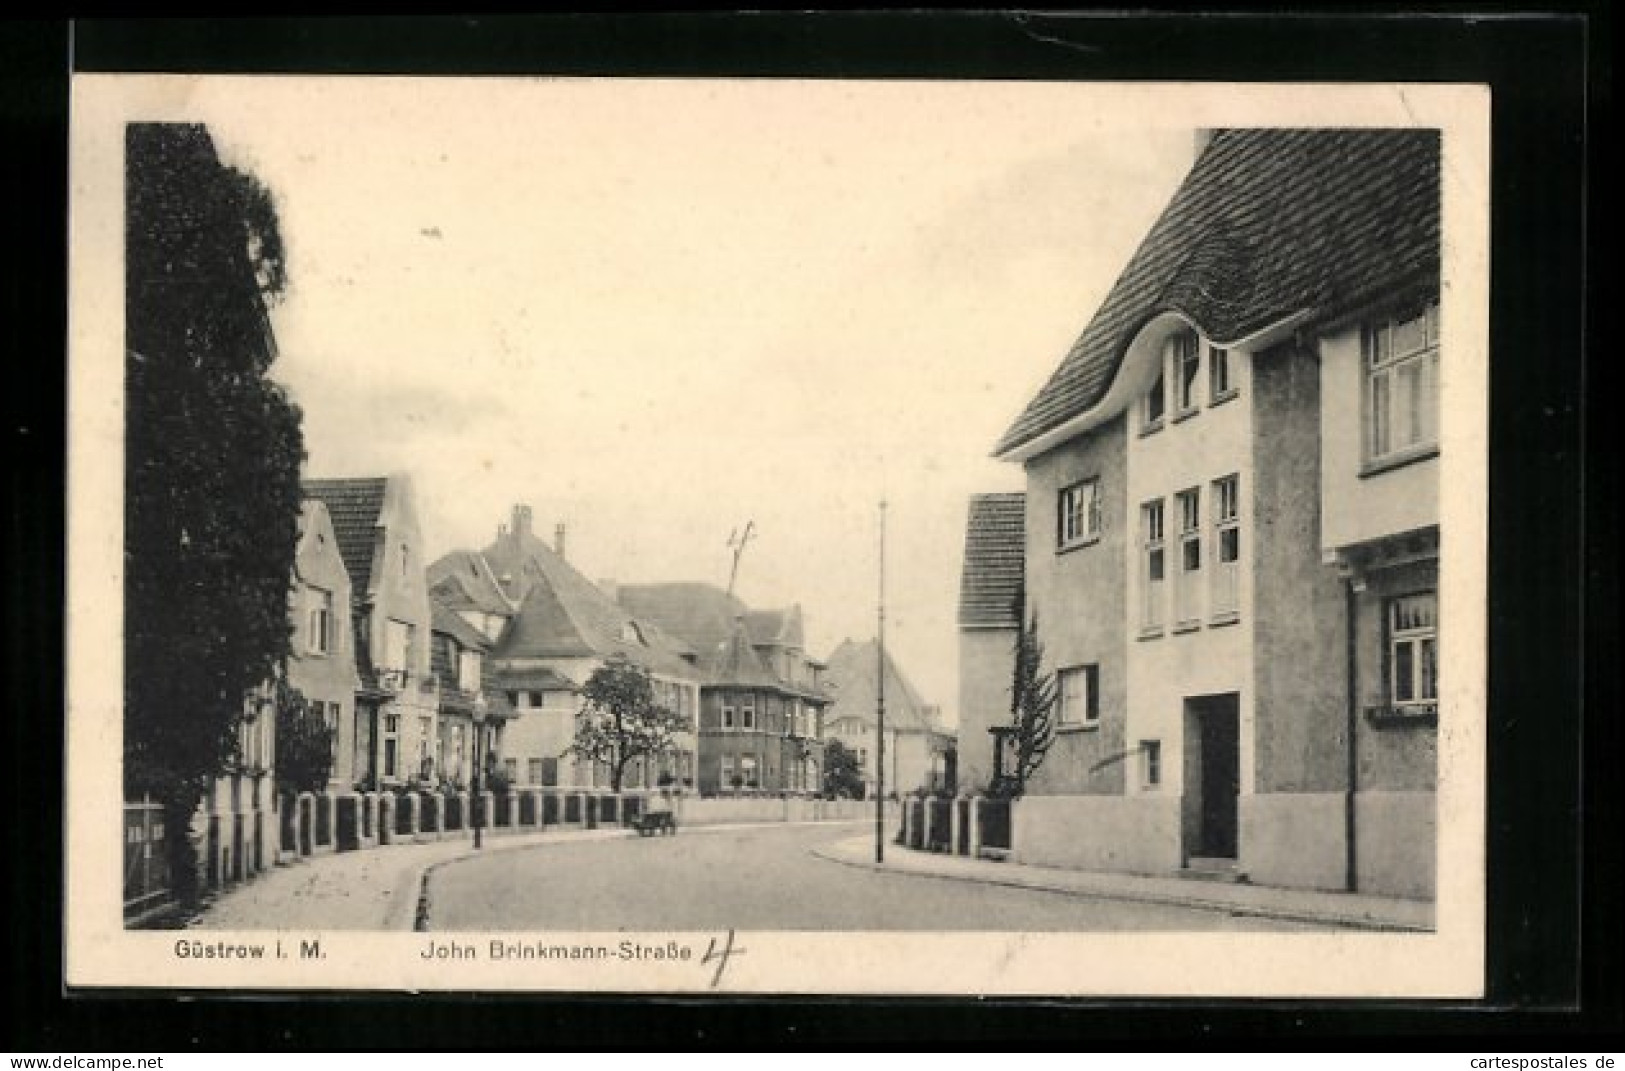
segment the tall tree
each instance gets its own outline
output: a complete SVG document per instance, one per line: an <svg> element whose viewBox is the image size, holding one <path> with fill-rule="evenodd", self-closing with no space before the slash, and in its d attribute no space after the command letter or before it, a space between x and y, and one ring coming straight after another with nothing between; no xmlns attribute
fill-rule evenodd
<svg viewBox="0 0 1625 1071"><path fill-rule="evenodd" d="M295 557L303 448L300 411L266 373L277 355L267 310L286 285L283 244L271 195L255 178L222 164L205 126L141 123L126 127L125 790L151 794L166 804L172 829L185 830L210 779L231 760L243 695L272 678L289 653L288 591ZM173 836L176 881L187 896L194 868L186 836Z"/></svg>
<svg viewBox="0 0 1625 1071"><path fill-rule="evenodd" d="M1039 634L1036 612L1017 636L1013 669L1010 742L1012 749L1010 774L1000 774L1000 781L994 787L994 794L1017 798L1024 794L1028 782L1040 767L1052 742L1054 730L1053 714L1057 699L1055 675L1043 672L1044 650Z"/></svg>
<svg viewBox="0 0 1625 1071"><path fill-rule="evenodd" d="M686 727L682 717L656 702L649 672L616 655L594 670L582 690L584 704L570 751L587 760L609 766L613 791L621 791L625 769L633 760L658 758L675 750L677 733Z"/></svg>

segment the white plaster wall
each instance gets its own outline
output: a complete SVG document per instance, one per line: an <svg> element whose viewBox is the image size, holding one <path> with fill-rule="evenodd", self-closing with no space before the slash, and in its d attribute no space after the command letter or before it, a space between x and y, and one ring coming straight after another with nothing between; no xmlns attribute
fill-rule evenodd
<svg viewBox="0 0 1625 1071"><path fill-rule="evenodd" d="M1125 625L1128 643L1127 793L1179 798L1184 791L1184 697L1239 692L1240 792L1253 791L1253 711L1251 651L1253 531L1252 503L1252 394L1250 354L1235 349L1229 353L1230 377L1238 395L1216 406L1210 405L1208 360L1205 339L1195 415L1174 421L1172 379L1167 381L1169 406L1163 429L1143 436L1138 399L1130 416L1127 458L1126 574L1129 578ZM1208 606L1215 562L1213 479L1238 474L1241 535L1239 622L1216 627L1209 624ZM1178 491L1200 486L1203 530L1202 626L1193 632L1173 632L1175 587L1180 568ZM1141 639L1143 584L1141 504L1159 496L1164 500L1165 563L1163 633L1159 638ZM1142 740L1161 740L1162 785L1144 788L1139 755L1133 753ZM1155 321L1134 345L1136 350L1161 345Z"/></svg>
<svg viewBox="0 0 1625 1071"><path fill-rule="evenodd" d="M1147 874L1166 874L1182 866L1180 809L1177 797L1086 795L1026 796L1015 803L1012 818L1012 849L1015 860L1024 864Z"/></svg>
<svg viewBox="0 0 1625 1071"><path fill-rule="evenodd" d="M1320 339L1322 470L1322 545L1328 551L1380 537L1410 531L1438 523L1438 456L1361 477L1363 450L1362 444L1365 404L1359 327L1355 327ZM1441 350L1441 375L1447 374L1446 351Z"/></svg>

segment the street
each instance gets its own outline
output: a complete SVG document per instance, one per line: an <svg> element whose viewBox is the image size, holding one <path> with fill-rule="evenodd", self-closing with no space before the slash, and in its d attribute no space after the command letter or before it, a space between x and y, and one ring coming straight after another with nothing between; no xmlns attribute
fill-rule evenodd
<svg viewBox="0 0 1625 1071"><path fill-rule="evenodd" d="M900 873L883 873L818 857L812 850L861 834L861 825L843 824L684 830L675 837L628 838L492 852L440 866L428 878L428 930L893 930L932 931L1217 930L1324 931L1323 927L1179 906L1113 900ZM888 858L907 849L887 844Z"/></svg>

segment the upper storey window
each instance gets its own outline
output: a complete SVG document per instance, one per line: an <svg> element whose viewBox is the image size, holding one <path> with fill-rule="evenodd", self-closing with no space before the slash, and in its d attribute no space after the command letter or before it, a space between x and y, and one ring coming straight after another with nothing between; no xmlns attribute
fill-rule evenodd
<svg viewBox="0 0 1625 1071"><path fill-rule="evenodd" d="M1439 329L1437 304L1430 304L1418 312L1365 325L1361 335L1365 380L1366 460L1369 465L1401 460L1436 450L1438 442L1438 389Z"/></svg>
<svg viewBox="0 0 1625 1071"><path fill-rule="evenodd" d="M1206 343L1195 329L1184 328L1167 336L1160 345L1156 379L1140 402L1140 434L1149 434L1161 429L1167 419L1177 422L1195 415L1203 404L1202 392L1205 379L1207 405L1216 405L1235 397L1238 392L1233 373L1231 352L1226 349Z"/></svg>
<svg viewBox="0 0 1625 1071"><path fill-rule="evenodd" d="M1101 516L1098 478L1091 478L1065 488L1059 492L1057 509L1058 535L1058 549L1065 549L1092 541L1100 535Z"/></svg>
<svg viewBox="0 0 1625 1071"><path fill-rule="evenodd" d="M1174 376L1174 401L1176 418L1193 414L1198 404L1197 391L1201 362L1201 346L1195 332L1186 330L1178 333L1170 338L1168 346L1169 364Z"/></svg>

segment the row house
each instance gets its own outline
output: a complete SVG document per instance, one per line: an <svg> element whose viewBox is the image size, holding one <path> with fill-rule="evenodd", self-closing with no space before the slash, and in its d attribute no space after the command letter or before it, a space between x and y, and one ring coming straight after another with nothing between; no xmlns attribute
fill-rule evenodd
<svg viewBox="0 0 1625 1071"><path fill-rule="evenodd" d="M360 683L354 694L353 716L340 724L335 753L349 765L335 765L334 784L378 788L436 781L439 697L430 662L431 615L418 522L410 479L398 474L384 477L305 480L305 494L325 506L350 584L350 619L355 668Z"/></svg>
<svg viewBox="0 0 1625 1071"><path fill-rule="evenodd" d="M887 797L915 792L932 792L955 788L957 738L940 727L938 708L925 702L889 652L883 652L879 642L844 640L828 658L826 677L834 701L825 714L825 739L838 740L857 757L869 797L873 796L880 767L877 733L881 666L885 675L885 755L884 786Z"/></svg>
<svg viewBox="0 0 1625 1071"><path fill-rule="evenodd" d="M698 733L698 789L703 796L755 790L768 793L815 794L822 788L824 709L831 700L823 684L824 664L807 655L801 607L752 611L733 595L706 583L619 585L616 596L622 607L689 644L699 655L703 675Z"/></svg>
<svg viewBox="0 0 1625 1071"><path fill-rule="evenodd" d="M290 651L282 670L286 684L301 693L333 735L335 771L348 764L348 755L338 750L344 737L338 727L351 723L358 684L350 634L350 585L327 508L318 500L305 499L298 524L294 569L288 596ZM246 696L232 763L213 780L202 804L205 878L213 884L249 876L271 866L277 855L279 794L275 767L276 745L275 685L268 683Z"/></svg>
<svg viewBox="0 0 1625 1071"><path fill-rule="evenodd" d="M476 763L484 762L487 773L501 765L505 731L515 713L504 691L491 682L484 665L494 644L489 637L431 595L431 671L438 688L438 723L433 754L420 755L424 780L435 779L461 789L475 785Z"/></svg>
<svg viewBox="0 0 1625 1071"><path fill-rule="evenodd" d="M639 620L614 601L613 595L583 576L565 558L562 525L551 547L533 533L531 508L516 504L509 524L500 525L495 540L481 551L455 551L433 562L427 574L436 599L492 642L485 656L487 689L501 696L511 715L504 722L493 753L515 784L605 787L611 783L608 769L580 760L569 752L581 707L580 690L595 670L613 658L622 658L650 673L657 700L683 717L691 728L679 734L674 753L654 762L636 761L625 774L624 787L654 787L664 779L692 785L695 774L695 732L701 675L696 651L650 622Z"/></svg>
<svg viewBox="0 0 1625 1071"><path fill-rule="evenodd" d="M1017 813L1016 848L1025 861L1153 873L1193 869L1243 875L1258 883L1429 896L1433 890L1439 623L1438 386L1440 378L1439 137L1435 130L1222 130L1202 138L1196 163L1065 360L997 444L995 456L1025 469L1023 596L1038 625L1058 687L1056 742ZM994 691L988 683L965 699L986 709Z"/></svg>

